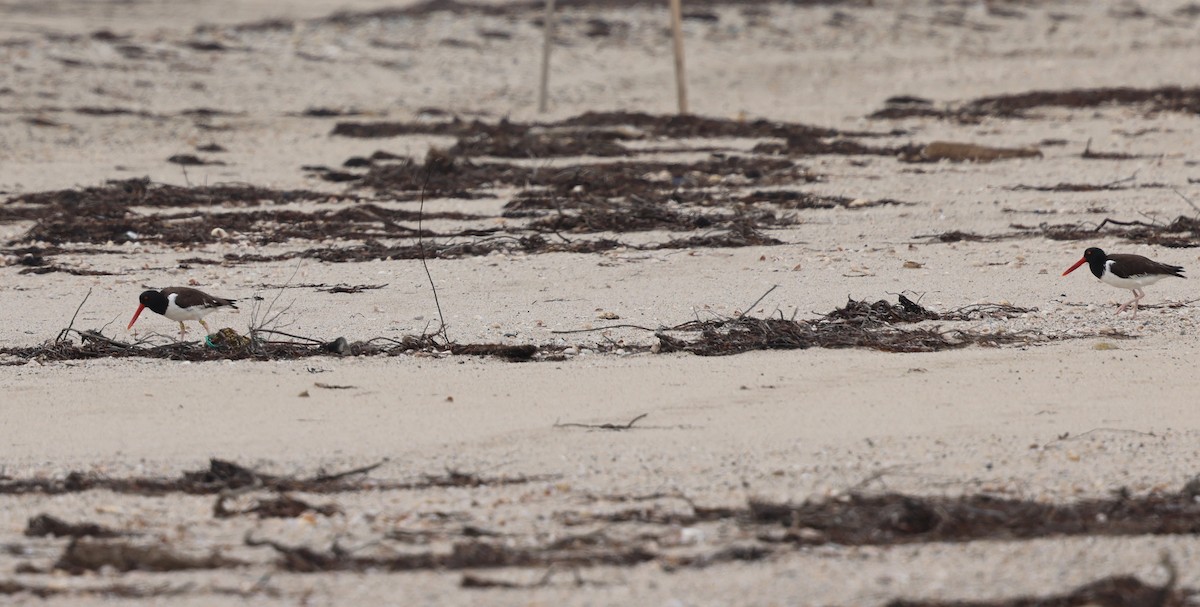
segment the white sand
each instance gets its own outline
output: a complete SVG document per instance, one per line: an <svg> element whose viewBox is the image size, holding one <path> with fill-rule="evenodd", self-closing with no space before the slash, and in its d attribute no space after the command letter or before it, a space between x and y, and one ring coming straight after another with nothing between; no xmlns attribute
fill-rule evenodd
<svg viewBox="0 0 1200 607"><path fill-rule="evenodd" d="M189 364L138 359L1 366L3 473L15 477L83 471L112 475L175 474L221 457L277 473L311 474L390 459L374 476L399 480L453 469L488 476L553 475L525 485L306 497L339 503L347 514L312 520L211 519L212 497L137 498L104 492L3 498L3 542L33 545L30 555L0 554L0 578L22 563L51 564L64 542L22 538L26 518L42 512L144 531L199 554L215 548L256 563L241 570L181 574L21 575L28 584L195 583L198 589L171 604L880 604L897 597L986 599L1059 592L1106 575L1130 573L1160 583L1159 552L1166 548L1180 568L1182 585L1199 586L1200 554L1184 537L1086 538L783 551L770 560L667 573L657 564L580 571L602 585L577 588L569 571L537 590L461 590L461 573L271 575L282 596L244 599L205 592L208 587L249 588L273 569L269 550L241 547L246 530L293 544L362 546L436 511L465 512L473 523L547 540L582 531L553 524L551 514L598 508L596 495L678 492L704 505L743 506L750 497L801 502L857 490L892 490L934 495L982 492L1044 500L1175 490L1197 471L1195 308L1145 309L1136 320L1113 316L1112 304L1129 298L1083 271L1058 277L1089 244L1198 268L1196 250L1030 238L988 243L933 244L914 237L957 229L992 235L1022 224L1174 217L1194 211L1166 188L1060 194L1006 189L1016 184L1105 183L1137 174L1133 184L1164 183L1195 199L1197 117L1120 107L1036 111L1043 120L988 120L976 126L922 119L865 121L892 94L915 94L943 102L1044 88L1193 85L1200 19L1174 14L1181 2L1143 2L1151 17L1121 19L1121 4L1053 2L1014 6L1019 19L936 3L877 2L875 8L770 6L767 18L720 6L718 23L686 22L692 108L697 114L797 121L852 130L908 129L891 143L940 139L1023 146L1063 138L1067 145L1043 147L1045 157L980 165L903 165L890 158L830 156L801 159L828 181L802 188L824 194L907 201L913 205L801 212L805 223L772 234L794 245L741 249L488 257L430 262L453 338L461 342L594 344L597 333L552 334L617 322L653 327L739 312L775 284L779 287L752 312L812 316L854 299L879 299L910 289L936 310L1000 300L1039 310L1021 319L972 323L974 330L1031 330L1059 334L1123 331L1138 339L1094 338L1033 347L975 348L931 354L814 350L705 358L688 355L581 355L566 361L517 364L457 356ZM425 106L494 119L533 120L540 29L521 19L446 14L345 27L305 21L295 32L242 32L224 27L193 36L197 24L317 18L339 7L373 10L385 2L0 2L0 127L0 190L14 194L141 176L184 186L184 174L164 159L213 140L229 149L224 166L188 168L187 183L241 182L270 187L342 191L299 170L382 149L420 157L427 137L369 140L327 136L335 121L294 116L309 107L357 108L373 119L411 120ZM32 345L55 337L90 287L94 291L75 325L122 337L141 287L196 282L214 294L242 298L292 277L294 263L163 271L185 256L218 257L238 245L217 243L193 252L133 246L122 255L62 257L58 262L119 272L121 276L18 275L19 266L0 268L0 345ZM669 47L660 10L573 11L555 56L551 119L593 110L673 111ZM389 285L355 296L288 290L290 331L327 338L417 334L437 318L426 277L416 261L382 261L358 264L304 263L294 281ZM166 58L132 63L86 35L106 28ZM753 538L732 523L699 525L696 547L714 550ZM1169 280L1149 288L1145 304L1194 300L1194 281ZM212 119L232 131L203 132L179 111L200 106L236 113ZM122 106L166 116L97 118L54 109ZM649 413L628 433L556 427L554 422L619 423ZM578 34L592 15L629 24L595 40ZM1120 162L1079 159L1089 138L1094 150L1150 155ZM207 54L179 46L190 39L218 40L239 50ZM536 582L542 570L485 572L501 579ZM214 315L214 325L246 328L250 313ZM502 199L430 207L495 211ZM609 336L645 345L653 336L625 328ZM172 325L150 314L137 330L170 332ZM29 227L22 223L0 225L6 242ZM22 120L36 115L63 125L36 129ZM510 40L482 39L480 29L511 31ZM111 602L75 596L32 604ZM479 43L465 48L438 45L446 37ZM63 67L65 57L93 67Z"/></svg>

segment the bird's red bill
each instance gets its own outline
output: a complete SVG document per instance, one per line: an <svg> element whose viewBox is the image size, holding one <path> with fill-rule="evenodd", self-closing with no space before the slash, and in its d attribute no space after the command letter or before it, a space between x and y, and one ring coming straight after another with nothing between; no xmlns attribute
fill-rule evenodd
<svg viewBox="0 0 1200 607"><path fill-rule="evenodd" d="M137 320L141 313L145 309L145 305L140 304L133 317L129 324L128 323L127 330L128 330L132 327Z"/></svg>
<svg viewBox="0 0 1200 607"><path fill-rule="evenodd" d="M1066 276L1082 265L1087 261L1086 258L1082 258L1063 273L1062 276Z"/></svg>

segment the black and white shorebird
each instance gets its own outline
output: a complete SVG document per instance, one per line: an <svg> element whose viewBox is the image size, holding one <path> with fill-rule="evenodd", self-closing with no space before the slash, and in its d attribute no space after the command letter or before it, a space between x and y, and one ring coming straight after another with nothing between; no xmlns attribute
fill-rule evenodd
<svg viewBox="0 0 1200 607"><path fill-rule="evenodd" d="M1161 263L1139 255L1127 254L1107 254L1099 248L1092 247L1085 250L1082 258L1061 275L1065 276L1085 263L1089 264L1090 271L1100 280L1115 287L1132 290L1134 299L1121 305L1117 310L1118 314L1125 310L1128 305L1133 304L1133 317L1136 317L1139 302L1145 295L1142 288L1153 284L1164 278L1171 276L1185 278L1182 267Z"/></svg>
<svg viewBox="0 0 1200 607"><path fill-rule="evenodd" d="M203 318L215 310L225 307L237 309L234 300L212 296L196 289L185 287L169 287L160 291L146 290L139 297L139 306L126 329L131 329L144 309L148 309L169 319L178 322L180 326L180 339L182 340L187 331L183 321L193 320L198 321L204 328L207 334L211 334L211 330Z"/></svg>

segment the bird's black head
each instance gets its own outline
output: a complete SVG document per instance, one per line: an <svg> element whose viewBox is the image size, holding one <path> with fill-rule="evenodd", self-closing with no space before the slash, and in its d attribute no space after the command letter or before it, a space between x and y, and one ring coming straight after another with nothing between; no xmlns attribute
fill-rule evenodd
<svg viewBox="0 0 1200 607"><path fill-rule="evenodd" d="M1106 268L1106 263L1108 259L1107 254L1101 249L1097 247L1091 247L1085 250L1083 259L1088 262L1089 268L1093 275L1100 279L1104 275Z"/></svg>
<svg viewBox="0 0 1200 607"><path fill-rule="evenodd" d="M142 293L139 297L140 304L160 315L165 314L169 303L168 299L160 291L148 290Z"/></svg>
<svg viewBox="0 0 1200 607"><path fill-rule="evenodd" d="M1086 249L1082 258L1061 275L1066 276L1085 263L1089 263L1089 268L1094 275L1099 278L1103 275L1107 256L1105 252L1099 248L1095 247L1091 247Z"/></svg>

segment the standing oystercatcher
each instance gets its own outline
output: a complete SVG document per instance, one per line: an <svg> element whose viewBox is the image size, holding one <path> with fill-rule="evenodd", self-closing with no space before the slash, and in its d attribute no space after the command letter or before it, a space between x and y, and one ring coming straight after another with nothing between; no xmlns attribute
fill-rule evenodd
<svg viewBox="0 0 1200 607"><path fill-rule="evenodd" d="M183 287L169 287L160 291L146 290L139 297L140 304L126 330L133 326L144 309L148 308L154 312L179 323L181 341L186 333L186 328L182 321L193 320L199 321L207 333L211 334L211 330L202 318L220 307L230 307L236 309L235 300L215 297L193 288Z"/></svg>
<svg viewBox="0 0 1200 607"><path fill-rule="evenodd" d="M1134 299L1121 305L1117 310L1118 314L1133 303L1133 317L1136 318L1138 303L1145 295L1141 288L1151 285L1168 276L1184 278L1182 267L1160 263L1139 255L1127 254L1107 254L1099 248L1093 247L1086 249L1082 258L1061 275L1065 276L1087 262L1092 273L1103 282L1119 288L1130 289L1134 295Z"/></svg>

